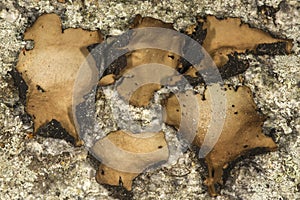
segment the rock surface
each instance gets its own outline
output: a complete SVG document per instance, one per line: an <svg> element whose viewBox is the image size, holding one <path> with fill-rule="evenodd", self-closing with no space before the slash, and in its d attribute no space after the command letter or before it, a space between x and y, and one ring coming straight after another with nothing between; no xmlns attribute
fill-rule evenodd
<svg viewBox="0 0 300 200"><path fill-rule="evenodd" d="M255 27L266 30L275 35L288 38L293 40L293 54L288 56L244 56L244 59L249 61L251 66L244 74L232 78L226 81L236 86L243 82L252 89L256 103L260 111L268 117L264 127L265 134L272 135L279 147L279 151L255 157L249 157L234 166L218 199L297 199L300 195L300 152L299 87L300 49L299 2L294 0L284 1L239 1L227 0L220 2L206 0L201 2L176 0L172 1L133 1L129 2L80 0L60 2L56 1L50 1L22 0L17 2L13 1L5 1L0 3L0 35L1 45L0 56L0 194L0 199L10 199L14 198L25 199L144 199L200 199L209 198L203 185L203 179L201 175L204 171L196 156L191 152L181 155L179 161L163 168L148 172L135 179L132 193L125 192L118 188L105 187L97 184L94 178L96 169L86 150L82 148L76 148L63 140L48 138L37 136L32 138L32 122L25 113L11 76L7 72L13 69L17 60L17 55L23 47L30 48L30 43L23 42L23 35L27 27L31 26L38 16L44 13L58 13L62 18L64 28L77 27L92 30L100 29L104 34L119 34L125 30L129 20L135 12L160 19L167 22L174 22L176 30L182 29L195 22L195 15L212 14L221 17L227 16L238 17ZM280 8L277 12L270 13L265 9L261 9L264 4L266 8Z"/></svg>

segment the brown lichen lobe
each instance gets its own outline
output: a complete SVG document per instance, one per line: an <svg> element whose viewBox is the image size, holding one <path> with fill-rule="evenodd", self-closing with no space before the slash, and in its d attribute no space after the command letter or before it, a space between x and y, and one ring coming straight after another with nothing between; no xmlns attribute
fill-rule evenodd
<svg viewBox="0 0 300 200"><path fill-rule="evenodd" d="M256 148L264 148L271 151L276 149L277 147L273 140L269 137L265 136L262 131L262 125L264 121L264 117L258 114L250 89L245 86L240 87L236 90L230 86L225 86L226 104L225 122L221 134L211 152L207 155L205 157L206 164L208 165L209 175L204 183L208 186L209 192L212 196L216 196L217 192L215 189L215 183L223 184L222 180L223 170L230 163L239 157ZM196 94L201 113L198 126L197 134L194 140L194 144L199 147L201 147L207 132L211 120L211 98L208 94L208 89L205 92L205 100L198 94ZM179 129L180 121L180 112L181 110L178 102L175 96L173 96L166 101L166 123ZM195 95L191 93L188 95Z"/></svg>
<svg viewBox="0 0 300 200"><path fill-rule="evenodd" d="M96 142L92 149L92 151L96 157L101 159L102 162L99 167L96 178L97 182L117 186L122 184L127 190L131 190L133 179L141 173L147 168L157 163L167 160L169 155L167 144L165 140L163 132L155 133L144 133L134 134L127 131L121 130L119 131L111 132L108 136Z"/></svg>
<svg viewBox="0 0 300 200"><path fill-rule="evenodd" d="M290 54L292 46L292 41L288 40L275 38L268 33L256 28L251 28L248 24L244 24L239 18L232 18L218 19L214 16L207 16L204 18L199 18L198 22L202 24L202 29L206 31L206 36L202 44L204 48L211 56L218 67L225 65L228 61L228 55L235 53L244 53L247 51L251 51L256 52L256 48L261 44L268 44L284 42L285 44L285 52ZM186 33L190 36L195 30L195 24L187 28Z"/></svg>
<svg viewBox="0 0 300 200"><path fill-rule="evenodd" d="M26 111L33 117L35 133L41 127L54 119L60 122L63 127L67 130L70 135L74 137L77 145L82 144L76 131L72 117L71 111L72 107L72 99L74 83L77 76L77 72L80 66L83 62L88 54L86 47L92 44L102 42L102 37L97 31L86 31L82 29L67 29L62 32L61 23L59 16L52 14L46 14L39 17L32 27L26 30L24 36L24 40L33 40L35 44L34 49L19 54L19 60L16 67L18 71L22 76L28 86L26 107Z"/></svg>
<svg viewBox="0 0 300 200"><path fill-rule="evenodd" d="M144 44L142 45L148 46L159 39L160 45L165 46L163 43L168 40L169 35L161 34L160 38L154 38L150 33L149 35L149 30L139 30L130 40L130 47L136 49L126 55L127 61L127 65L120 73L116 79L124 76L130 74L130 72L135 73L129 78L124 77L125 81L131 81L127 79L135 79L138 77L139 80L146 80L154 76L161 76L158 71L156 74L155 71L151 70L144 72L140 73L133 70L134 68L145 65L150 64L159 64L170 67L174 69L178 68L180 64L179 60L180 56L172 52L160 49L145 48L143 49L137 49L139 44ZM124 91L130 90L130 88L123 88L127 85L123 86L117 87L119 94L127 100L128 100L131 105L138 106L147 106L150 102L154 92L160 89L161 87L158 79L157 83L151 83L143 85L135 91L131 96L127 96ZM173 25L150 17L144 17L144 18L139 15L137 15L130 26L133 30L138 29L153 27L169 29L173 29ZM172 44L172 48L180 52L183 44L178 41Z"/></svg>

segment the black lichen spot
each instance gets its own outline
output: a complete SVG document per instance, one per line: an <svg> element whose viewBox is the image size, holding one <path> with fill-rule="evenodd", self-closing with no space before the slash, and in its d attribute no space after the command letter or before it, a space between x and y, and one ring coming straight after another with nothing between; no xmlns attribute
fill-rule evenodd
<svg viewBox="0 0 300 200"><path fill-rule="evenodd" d="M286 42L279 42L277 43L263 44L259 44L256 49L254 53L254 54L259 55L268 55L272 56L279 55L288 55L287 48L288 43Z"/></svg>
<svg viewBox="0 0 300 200"><path fill-rule="evenodd" d="M204 40L205 39L207 34L207 30L205 29L203 29L203 22L198 22L197 26L195 27L195 31L190 35L189 36L196 41L201 45L203 44Z"/></svg>
<svg viewBox="0 0 300 200"><path fill-rule="evenodd" d="M249 64L247 60L243 60L239 58L239 54L235 52L233 55L228 55L229 60L225 65L220 67L219 70L220 73L222 78L225 79L229 78L236 75L240 74L244 72L249 68Z"/></svg>
<svg viewBox="0 0 300 200"><path fill-rule="evenodd" d="M44 137L47 137L59 139L63 139L75 145L75 139L71 136L68 133L61 125L57 120L53 119L49 122L49 123L41 127L37 130L37 134Z"/></svg>
<svg viewBox="0 0 300 200"><path fill-rule="evenodd" d="M291 12L290 11L290 5L285 1L287 0L284 0L280 2L278 6L281 11L287 13ZM298 8L299 10L299 7Z"/></svg>
<svg viewBox="0 0 300 200"><path fill-rule="evenodd" d="M101 185L106 188L108 190L109 194L109 196L110 196L116 199L127 200L132 200L133 198L133 192L131 191L126 190L124 187L118 186L112 186L105 184Z"/></svg>
<svg viewBox="0 0 300 200"><path fill-rule="evenodd" d="M261 15L272 18L274 25L275 23L276 17L276 13L279 11L279 7L276 8L271 6L265 5L261 5L263 6L259 6L258 5L257 10L258 15Z"/></svg>
<svg viewBox="0 0 300 200"><path fill-rule="evenodd" d="M194 40L187 40L183 47L183 53L184 59L182 56L180 59L180 63L182 64L182 68L179 69L179 73L184 73L192 66L199 63L204 56L204 55L201 49L199 49L198 42L201 46L203 44L204 38L205 40L207 34L207 30L205 29L203 29L203 22L198 22L197 27L196 25L195 30L192 34L188 34L188 36L192 38ZM184 31L180 31L183 32L184 34ZM193 42L196 41L197 43Z"/></svg>
<svg viewBox="0 0 300 200"><path fill-rule="evenodd" d="M124 69L127 65L127 59L125 55L123 55L114 61L113 62L104 72L103 76L110 74L119 75L122 69Z"/></svg>
<svg viewBox="0 0 300 200"><path fill-rule="evenodd" d="M277 137L277 130L275 128L271 128L266 134L268 136L272 138L274 142L275 141L278 139L276 139Z"/></svg>
<svg viewBox="0 0 300 200"><path fill-rule="evenodd" d="M36 85L37 90L40 92L44 93L45 91L40 85Z"/></svg>
<svg viewBox="0 0 300 200"><path fill-rule="evenodd" d="M123 187L123 183L121 175L119 178L119 186L122 187Z"/></svg>
<svg viewBox="0 0 300 200"><path fill-rule="evenodd" d="M202 76L196 77L192 77L188 75L184 75L184 78L188 81L190 85L194 87L202 83L205 83L204 78L203 80Z"/></svg>
<svg viewBox="0 0 300 200"><path fill-rule="evenodd" d="M12 69L12 70L8 72L13 78L14 80L14 84L16 88L17 86L19 93L20 102L24 105L26 104L26 96L28 88L28 87L21 75L16 69Z"/></svg>
<svg viewBox="0 0 300 200"><path fill-rule="evenodd" d="M127 65L127 59L125 54L126 54L128 49L124 48L128 43L129 42L132 35L132 34L133 33L129 32L116 37L112 37L100 44L94 44L87 47L88 51L90 52L96 62L96 64L101 76L112 74L118 75L122 69L126 67Z"/></svg>
<svg viewBox="0 0 300 200"><path fill-rule="evenodd" d="M173 55L169 55L167 56L173 60L175 57Z"/></svg>
<svg viewBox="0 0 300 200"><path fill-rule="evenodd" d="M178 72L182 74L186 72L192 65L192 64L185 59L186 58L180 57L180 60L179 60L182 66L180 66L182 67L178 69Z"/></svg>

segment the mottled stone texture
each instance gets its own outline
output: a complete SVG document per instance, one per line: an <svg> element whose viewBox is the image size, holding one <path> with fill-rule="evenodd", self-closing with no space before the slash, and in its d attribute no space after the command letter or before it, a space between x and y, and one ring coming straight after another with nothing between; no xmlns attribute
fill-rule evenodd
<svg viewBox="0 0 300 200"><path fill-rule="evenodd" d="M265 134L272 136L275 140L279 147L277 152L254 157L249 157L231 167L230 176L227 180L219 199L295 199L300 196L299 183L300 172L299 106L299 87L300 47L299 2L293 0L283 1L235 1L231 0L219 1L206 0L202 1L185 1L181 0L167 1L106 1L78 0L61 2L53 0L52 1L24 0L17 1L8 0L0 3L0 39L1 43L0 56L0 199L61 199L65 198L74 199L196 199L209 198L203 185L203 178L204 169L194 154L190 152L182 155L177 163L141 175L133 182L133 191L129 193L117 188L106 187L98 185L94 179L95 171L85 149L81 148L76 148L63 140L47 138L37 136L32 138L32 123L24 111L24 107L18 96L18 92L9 73L15 66L18 53L27 44L22 39L26 28L32 25L40 14L54 12L61 16L64 28L77 27L92 30L100 29L103 34L108 35L119 34L126 29L128 23L134 14L142 13L146 16L154 17L167 22L174 22L175 28L179 30L196 22L195 16L199 15L212 14L222 18L227 16L238 17L255 27L265 30L276 36L292 39L294 45L292 55L272 56L240 56L250 62L249 69L243 74L232 78L226 81L236 86L243 83L251 88L260 112L268 117L264 125Z"/></svg>

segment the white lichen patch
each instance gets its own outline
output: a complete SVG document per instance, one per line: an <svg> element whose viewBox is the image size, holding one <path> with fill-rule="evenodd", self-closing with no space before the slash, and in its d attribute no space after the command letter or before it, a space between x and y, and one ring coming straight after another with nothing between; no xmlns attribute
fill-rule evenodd
<svg viewBox="0 0 300 200"><path fill-rule="evenodd" d="M49 199L75 198L81 197L82 198L97 197L101 199L105 198L108 199L108 193L105 189L98 185L94 179L95 170L91 166L86 160L87 155L87 151L82 148L76 148L62 140L48 138L48 139L36 137L33 139L29 139L22 123L18 117L14 115L9 108L0 102L0 145L0 199Z"/></svg>
<svg viewBox="0 0 300 200"><path fill-rule="evenodd" d="M297 129L298 126L297 121L299 117L300 109L300 90L298 83L300 80L300 60L299 56L290 55L288 58L284 56L277 56L270 60L262 60L258 66L254 66L247 71L245 76L247 84L250 86L255 93L256 102L263 113L269 117L265 123L265 127L271 127L279 129L279 132L290 134Z"/></svg>
<svg viewBox="0 0 300 200"><path fill-rule="evenodd" d="M166 199L172 198L173 199L188 199L209 198L204 187L203 188L201 173L203 174L204 172L199 163L194 153L189 151L183 155L181 155L173 165L157 170L145 173L139 176L134 182L135 186L133 189L134 195L133 199Z"/></svg>
<svg viewBox="0 0 300 200"><path fill-rule="evenodd" d="M251 87L255 95L255 100L262 113L268 117L264 125L267 134L273 132L275 139L279 145L279 151L261 157L257 157L253 160L261 165L263 169L264 173L258 174L260 181L252 180L250 183L241 178L240 183L245 186L251 186L256 192L258 188L262 188L263 182L263 189L259 193L252 196L253 199L263 196L266 198L280 198L294 199L298 196L300 191L298 189L300 181L299 179L300 175L299 155L300 145L299 146L300 139L299 135L300 91L298 84L300 80L300 61L299 56L295 55L288 56L276 56L273 58L268 58L263 60L252 62L253 66L245 73L246 84ZM248 194L243 194L242 197L246 198ZM242 177L245 175L239 175Z"/></svg>

